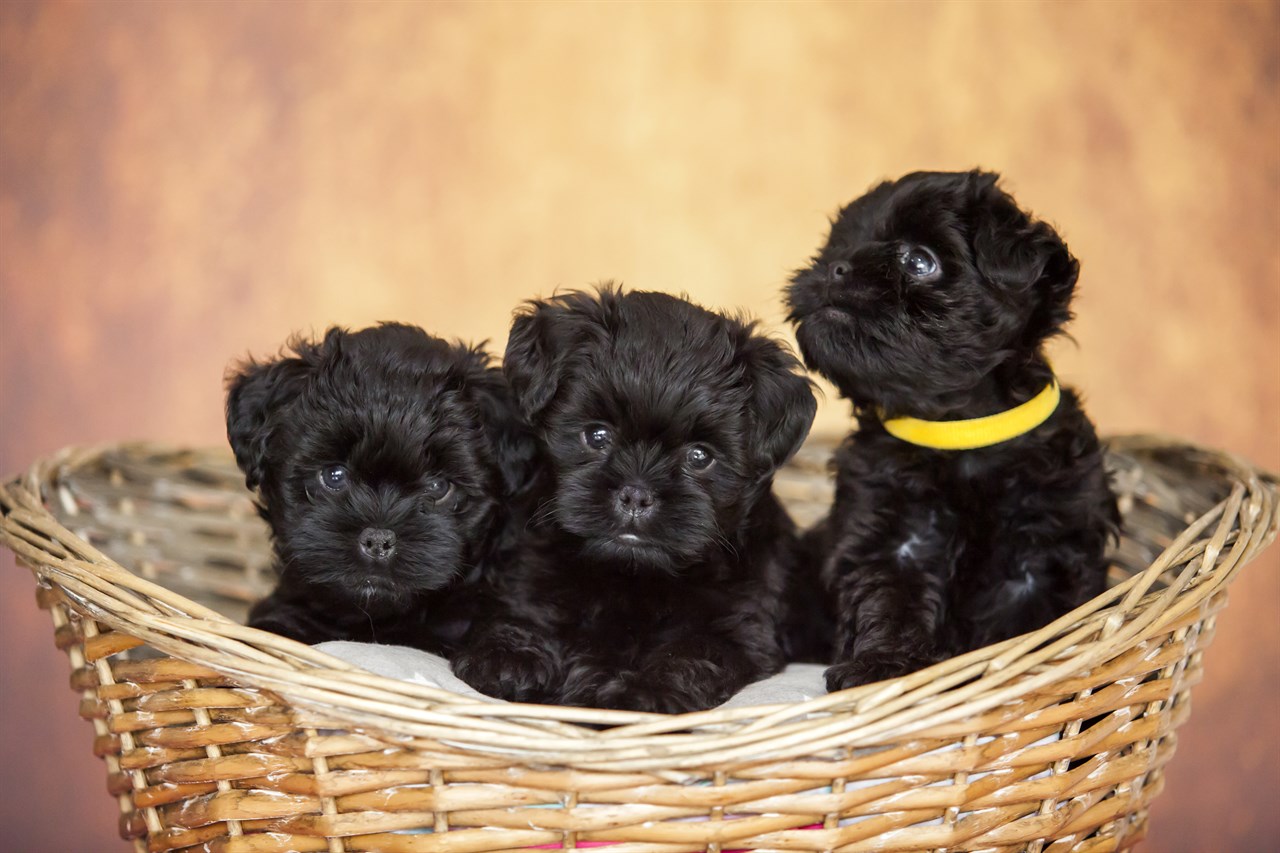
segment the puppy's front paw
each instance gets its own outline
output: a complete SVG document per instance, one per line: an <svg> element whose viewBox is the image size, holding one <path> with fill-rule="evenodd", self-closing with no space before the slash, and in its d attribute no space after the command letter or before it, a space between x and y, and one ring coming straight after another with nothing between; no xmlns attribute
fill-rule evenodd
<svg viewBox="0 0 1280 853"><path fill-rule="evenodd" d="M875 652L858 654L853 659L836 664L828 668L825 673L828 693L901 676L917 671L941 660L943 656L926 653L905 653Z"/></svg>
<svg viewBox="0 0 1280 853"><path fill-rule="evenodd" d="M662 666L647 666L640 670L621 673L600 688L598 699L601 707L672 714L709 709L727 700L734 692L736 686L727 682L724 669L711 661L692 659L666 660Z"/></svg>
<svg viewBox="0 0 1280 853"><path fill-rule="evenodd" d="M455 675L484 694L511 701L543 703L554 701L557 686L562 680L563 665L558 654L546 644L535 643L526 635L505 635L491 636L472 644L453 658L451 666Z"/></svg>

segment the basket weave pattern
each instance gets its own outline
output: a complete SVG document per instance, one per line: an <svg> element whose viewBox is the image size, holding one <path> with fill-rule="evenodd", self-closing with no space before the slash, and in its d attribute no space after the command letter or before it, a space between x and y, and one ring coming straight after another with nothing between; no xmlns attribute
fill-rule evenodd
<svg viewBox="0 0 1280 853"><path fill-rule="evenodd" d="M609 845L618 853L751 849L834 851L935 850L1109 851L1126 848L1143 836L1148 804L1162 789L1163 775L1230 580L1277 532L1276 482L1237 458L1157 437L1112 439L1108 455L1127 530L1114 552L1110 591L1038 632L966 654L911 675L794 704L670 716L489 702L366 673L309 647L238 624L246 606L270 585L270 545L232 462L225 453L169 450L141 445L65 451L0 489L3 540L37 576L37 602L52 613L56 644L68 654L82 715L91 722L121 811L120 830L141 851L473 851ZM828 443L812 442L778 479L777 489L802 525L821 515L829 501Z"/></svg>

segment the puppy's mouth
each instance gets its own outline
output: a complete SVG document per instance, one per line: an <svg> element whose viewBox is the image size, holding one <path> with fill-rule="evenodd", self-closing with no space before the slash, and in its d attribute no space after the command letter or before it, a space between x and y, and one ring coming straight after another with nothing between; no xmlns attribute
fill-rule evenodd
<svg viewBox="0 0 1280 853"><path fill-rule="evenodd" d="M853 319L847 310L831 303L827 303L819 307L806 319L813 320L825 320L850 321Z"/></svg>
<svg viewBox="0 0 1280 853"><path fill-rule="evenodd" d="M608 563L626 566L633 570L644 568L670 571L675 568L675 560L669 550L650 538L631 532L625 532L599 537L595 537L585 540L586 552L596 559L602 559Z"/></svg>
<svg viewBox="0 0 1280 853"><path fill-rule="evenodd" d="M349 580L346 585L349 595L367 607L382 607L402 603L419 594L445 585L447 580L436 576L404 577L385 572L369 572Z"/></svg>
<svg viewBox="0 0 1280 853"><path fill-rule="evenodd" d="M799 304L793 303L788 320L797 323L814 321L821 322L836 322L844 324L852 323L856 319L855 314L862 305L863 301L856 292L838 292L831 285L812 285L807 292L806 298L799 300Z"/></svg>
<svg viewBox="0 0 1280 853"><path fill-rule="evenodd" d="M601 543L611 550L617 553L638 557L666 551L651 539L633 532L623 532L607 538Z"/></svg>
<svg viewBox="0 0 1280 853"><path fill-rule="evenodd" d="M404 594L401 586L386 578L375 576L366 576L355 582L352 587L358 598L367 603L383 603L398 599Z"/></svg>
<svg viewBox="0 0 1280 853"><path fill-rule="evenodd" d="M808 333L851 335L857 334L860 326L858 315L850 309L839 304L827 302L820 305L802 315L792 315L797 327L797 334L805 334L805 330L808 326Z"/></svg>
<svg viewBox="0 0 1280 853"><path fill-rule="evenodd" d="M397 590L397 585L392 581L383 577L373 576L367 576L358 581L358 588L362 591L372 593L380 593L393 592Z"/></svg>

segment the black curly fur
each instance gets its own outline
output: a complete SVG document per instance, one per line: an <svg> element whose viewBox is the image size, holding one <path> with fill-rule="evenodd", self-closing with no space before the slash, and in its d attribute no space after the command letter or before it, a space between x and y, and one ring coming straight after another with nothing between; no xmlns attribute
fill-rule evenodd
<svg viewBox="0 0 1280 853"><path fill-rule="evenodd" d="M518 414L500 369L490 366L482 348L450 344L408 325L385 324L353 333L333 327L318 343L297 338L289 344L294 355L265 362L248 361L230 375L227 403L228 436L249 488L259 488L259 511L271 527L279 582L272 594L252 607L249 624L309 643L341 639L403 644L448 653L468 628L473 607L496 564L514 546L514 530L525 522L518 509L536 473L536 442ZM373 559L358 547L363 532L374 528L393 532L396 546L389 560ZM347 467L349 484L339 492L321 484L320 470L335 463ZM450 492L437 500L427 485L435 478L445 478Z"/></svg>
<svg viewBox="0 0 1280 853"><path fill-rule="evenodd" d="M503 366L524 413L542 439L553 480L504 580L500 607L486 620L480 620L453 663L456 674L486 693L516 700L669 712L715 707L746 684L777 671L784 664L778 631L781 587L794 558L795 527L771 493L772 473L798 448L809 429L817 405L798 361L783 346L756 333L754 326L664 294L621 291L605 285L597 294L575 292L532 303L515 318ZM594 449L583 435L600 425L613 434L608 446ZM715 462L699 470L689 452L696 446L713 455Z"/></svg>
<svg viewBox="0 0 1280 853"><path fill-rule="evenodd" d="M806 547L819 566L833 611L813 613L814 622L836 621L827 680L831 691L904 674L948 657L1040 627L1105 589L1105 545L1120 523L1095 432L1071 389L1064 388L1060 405L1045 423L1023 436L981 450L939 451L904 443L885 432L881 417L907 416L938 420L973 418L1004 411L1033 397L1052 377L1041 347L1066 324L1079 266L1053 228L1026 215L997 184L998 175L977 172L916 173L879 185L841 211L821 252L793 277L786 296L805 363L831 380L856 408L858 428L836 453L837 491L830 518L806 537ZM936 274L909 275L911 251L926 246L939 261Z"/></svg>

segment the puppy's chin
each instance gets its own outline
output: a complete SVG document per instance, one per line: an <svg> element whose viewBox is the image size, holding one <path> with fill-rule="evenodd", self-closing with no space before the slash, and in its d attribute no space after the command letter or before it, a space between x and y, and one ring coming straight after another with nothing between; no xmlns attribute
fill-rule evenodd
<svg viewBox="0 0 1280 853"><path fill-rule="evenodd" d="M900 360L891 357L895 350L892 343L880 340L868 322L848 310L825 304L797 318L796 339L806 364L833 382L845 396L860 402L875 402L873 390L891 388L901 379Z"/></svg>
<svg viewBox="0 0 1280 853"><path fill-rule="evenodd" d="M347 560L337 557L318 559L311 553L301 560L295 552L294 559L284 563L284 571L291 578L323 591L325 595L341 601L348 601L370 612L388 612L403 609L411 605L417 596L448 587L466 573L456 554L424 554L413 560L396 560L384 565L369 565L358 559Z"/></svg>
<svg viewBox="0 0 1280 853"><path fill-rule="evenodd" d="M849 354L856 344L858 327L857 319L846 310L826 304L797 318L796 338L804 358L810 367L822 371L843 360L848 360Z"/></svg>
<svg viewBox="0 0 1280 853"><path fill-rule="evenodd" d="M868 334L873 307L841 298L841 292L810 281L807 273L801 273L788 290L789 319L795 326L796 339L806 364L834 381L833 373L855 372L863 350L876 344L875 335Z"/></svg>
<svg viewBox="0 0 1280 853"><path fill-rule="evenodd" d="M615 536L592 537L583 540L583 554L595 564L614 566L622 570L635 573L656 573L677 575L682 567L693 560L686 555L675 554L652 539L634 534L623 534Z"/></svg>
<svg viewBox="0 0 1280 853"><path fill-rule="evenodd" d="M950 396L964 394L978 386L1003 358L1003 350L982 345L972 338L959 343L939 339L937 333L880 306L857 310L828 304L792 311L796 340L806 364L832 382L844 396L859 406L875 406L936 417L946 413L945 402Z"/></svg>
<svg viewBox="0 0 1280 853"><path fill-rule="evenodd" d="M388 612L400 610L407 606L416 593L401 585L382 577L374 576L367 576L361 579L351 579L340 586L338 591L341 597L353 601L356 605L369 612Z"/></svg>
<svg viewBox="0 0 1280 853"><path fill-rule="evenodd" d="M460 569L456 571L442 571L434 567L427 571L425 567L413 572L401 570L359 570L341 581L340 588L351 597L382 607L400 608L409 605L416 596L445 588L452 584L462 573Z"/></svg>

